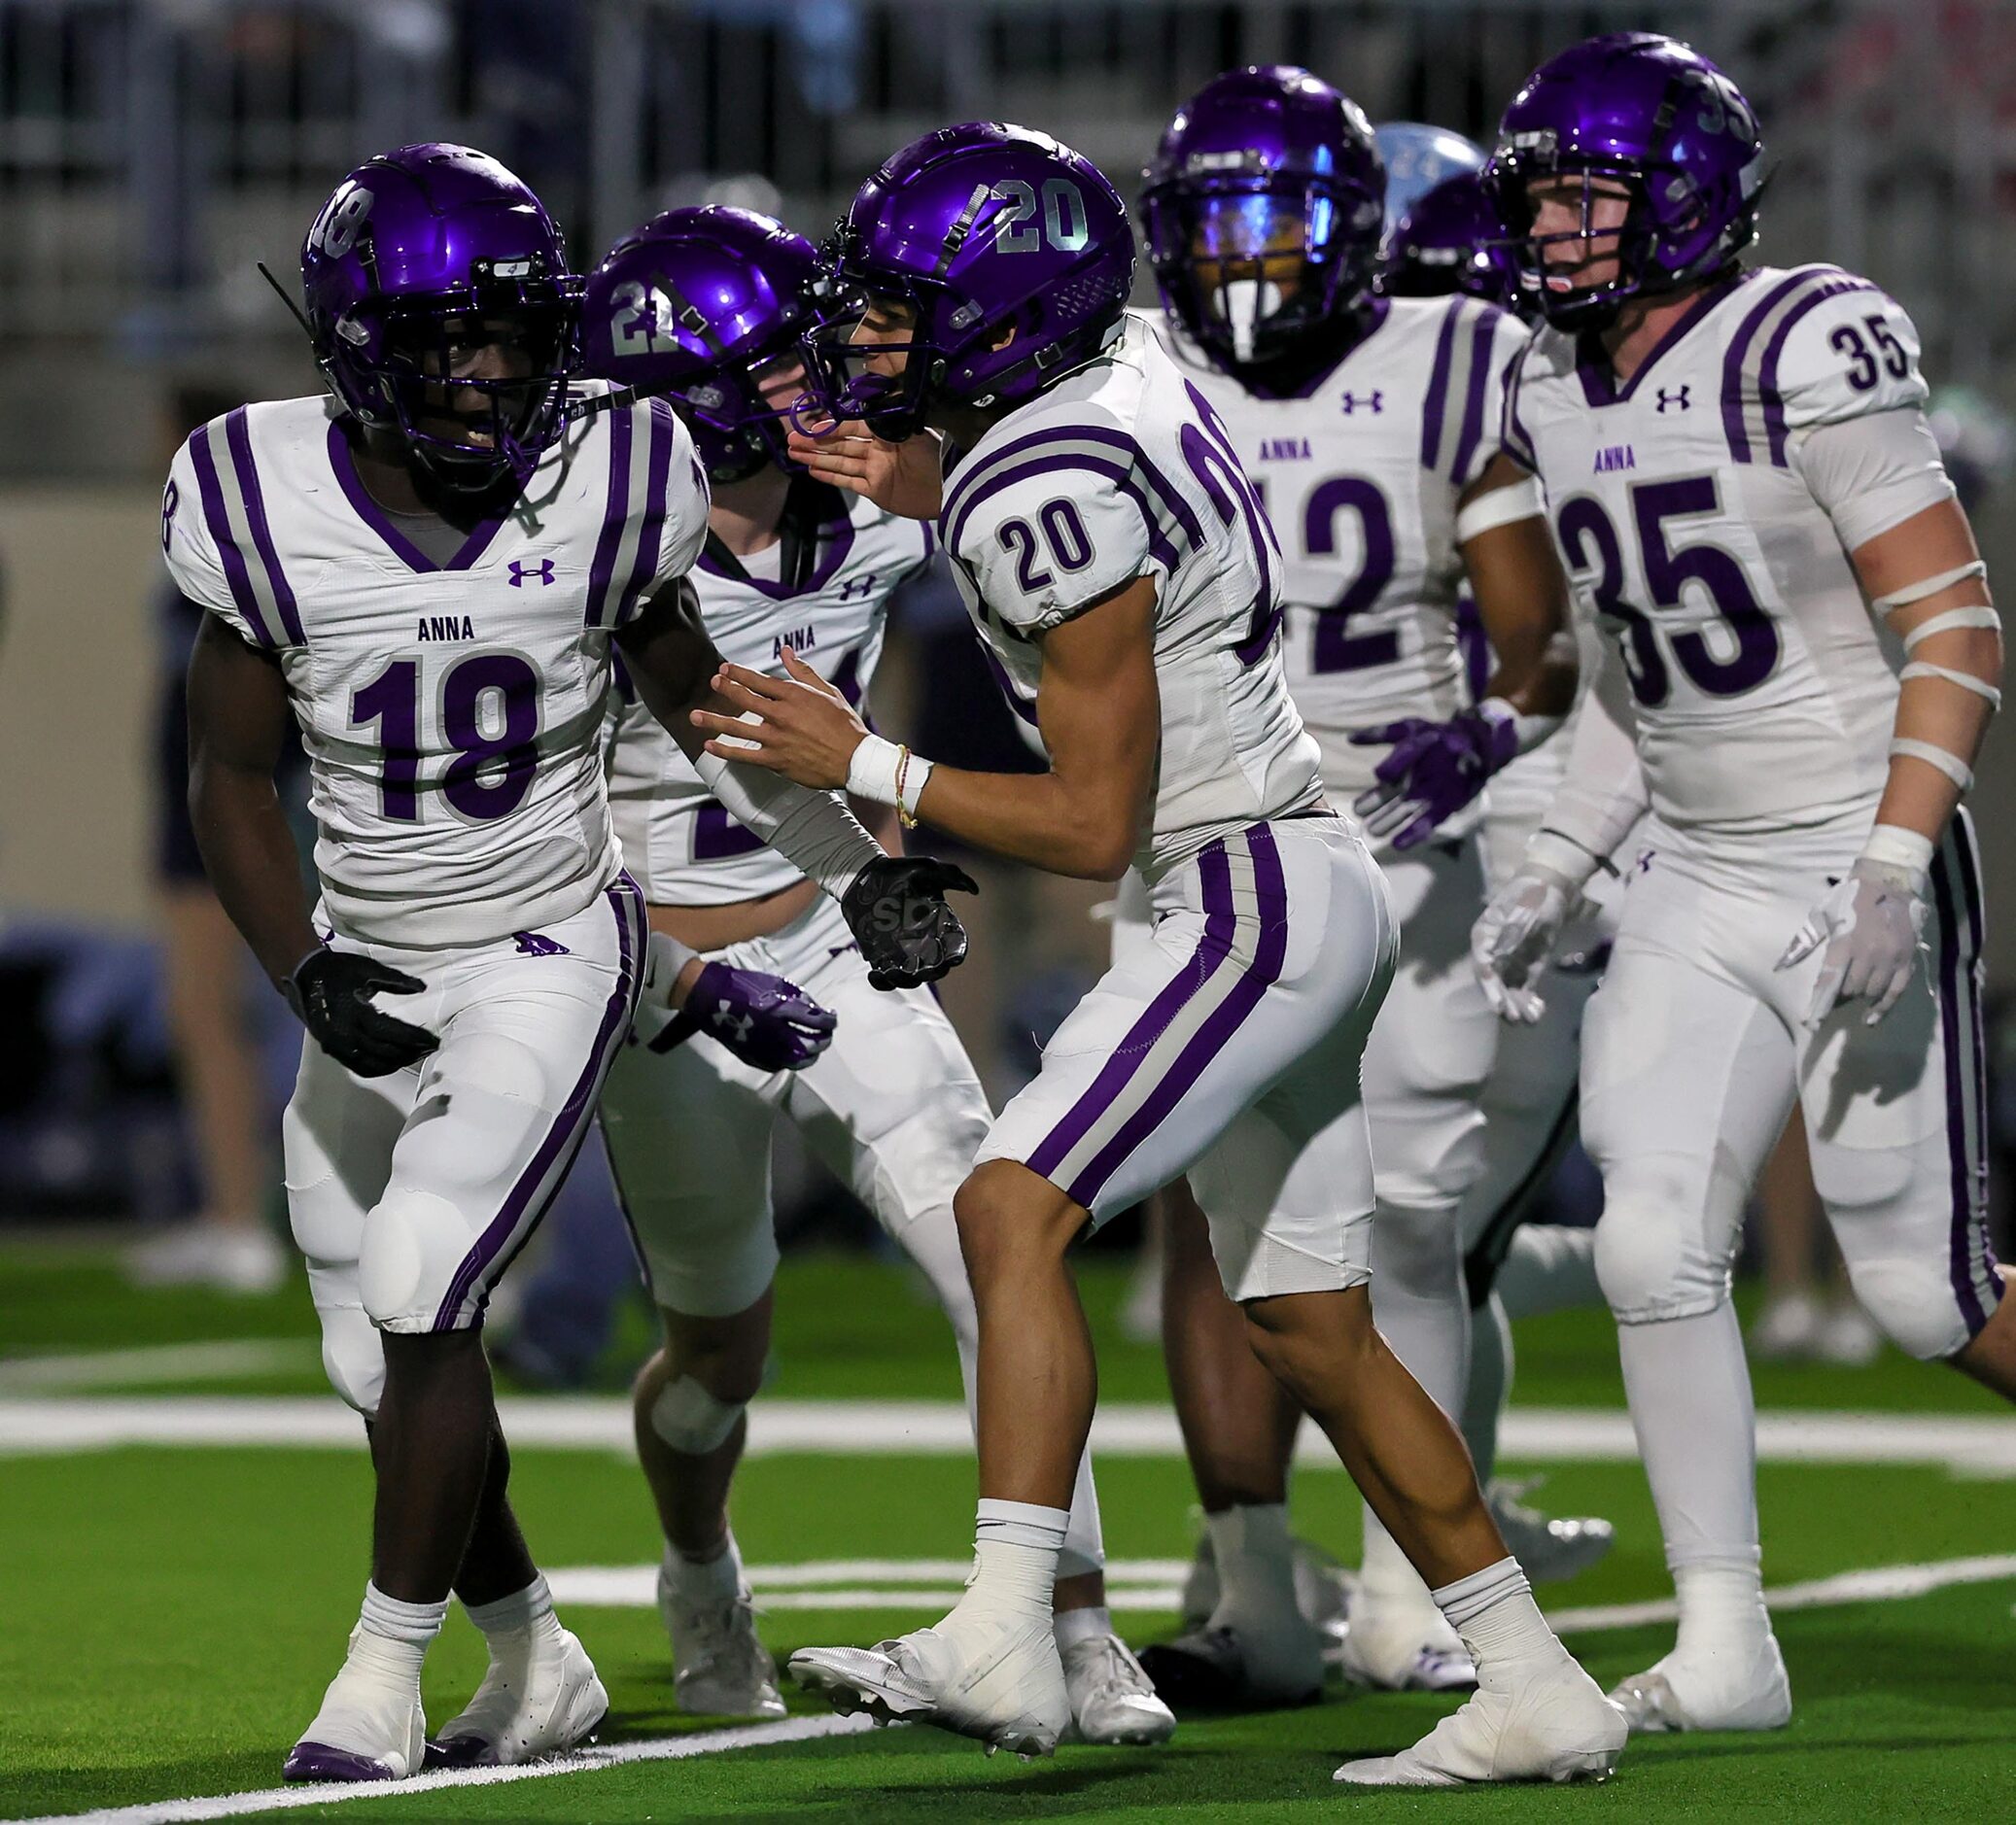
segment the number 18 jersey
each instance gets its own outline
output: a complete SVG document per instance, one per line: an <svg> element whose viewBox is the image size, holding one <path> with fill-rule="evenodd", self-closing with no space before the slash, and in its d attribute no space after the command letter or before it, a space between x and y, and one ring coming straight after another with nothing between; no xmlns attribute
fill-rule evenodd
<svg viewBox="0 0 2016 1825"><path fill-rule="evenodd" d="M1886 781L1900 660L1894 639L1876 626L1834 526L1801 475L1801 445L1816 429L1867 414L1919 408L1926 397L1915 330L1902 311L1872 285L1829 265L1753 270L1702 293L1622 386L1596 346L1543 329L1512 372L1508 399L1507 449L1540 475L1581 604L1594 613L1634 698L1638 746L1655 812L1671 825L1740 833L1834 824L1865 828Z"/></svg>
<svg viewBox="0 0 2016 1825"><path fill-rule="evenodd" d="M1376 299L1368 333L1295 397L1260 396L1215 368L1166 322L1164 332L1183 370L1212 401L1262 496L1285 555L1285 659L1291 695L1322 747L1325 784L1343 801L1370 784L1386 748L1351 746L1351 733L1407 716L1444 720L1471 702L1454 618L1463 572L1453 534L1458 502L1500 448L1504 374L1528 334L1515 318L1477 298Z"/></svg>
<svg viewBox="0 0 2016 1825"><path fill-rule="evenodd" d="M245 406L199 429L176 455L163 503L163 547L176 585L251 643L277 654L310 762L316 864L328 915L342 936L407 947L478 945L573 916L608 885L620 867L604 782L600 742L613 632L637 614L654 583L689 570L705 534L709 496L686 430L664 403L621 407L577 420L543 457L506 513L472 530L458 550L439 563L365 492L330 402L307 398Z"/></svg>

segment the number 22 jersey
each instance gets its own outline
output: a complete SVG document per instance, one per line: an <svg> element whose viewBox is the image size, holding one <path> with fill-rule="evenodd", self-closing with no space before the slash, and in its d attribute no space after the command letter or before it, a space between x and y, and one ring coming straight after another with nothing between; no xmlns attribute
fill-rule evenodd
<svg viewBox="0 0 2016 1825"><path fill-rule="evenodd" d="M1742 833L1835 824L1864 830L1885 784L1897 691L1898 645L1873 619L1833 522L1802 473L1802 446L1816 430L1868 414L1917 410L1927 397L1910 320L1873 285L1828 265L1749 271L1700 294L1622 386L1596 343L1543 329L1512 372L1507 402L1506 449L1540 476L1582 607L1593 612L1631 690L1639 752L1655 812L1669 825Z"/></svg>
<svg viewBox="0 0 2016 1825"><path fill-rule="evenodd" d="M543 455L512 504L439 563L365 492L332 402L303 398L245 406L197 430L176 456L163 501L163 547L176 586L252 643L278 656L310 764L316 861L327 914L342 936L417 947L477 945L569 917L592 902L621 868L604 782L601 739L613 632L636 616L655 584L690 570L706 533L708 492L686 430L662 401L578 417Z"/></svg>

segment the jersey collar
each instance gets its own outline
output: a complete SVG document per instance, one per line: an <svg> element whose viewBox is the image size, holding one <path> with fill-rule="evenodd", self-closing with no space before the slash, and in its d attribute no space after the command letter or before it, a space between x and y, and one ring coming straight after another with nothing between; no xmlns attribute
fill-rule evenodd
<svg viewBox="0 0 2016 1825"><path fill-rule="evenodd" d="M822 589L844 564L853 542L854 531L850 501L836 486L799 474L791 480L780 525L782 548L778 582L752 576L710 527L699 562L701 569L755 590L773 600L786 600Z"/></svg>
<svg viewBox="0 0 2016 1825"><path fill-rule="evenodd" d="M471 568L487 549L504 521L504 513L481 521L469 533L460 548L444 567L434 560L400 531L393 517L372 498L357 471L349 444L338 419L331 419L328 430L328 456L336 480L355 513L409 569L418 572L460 571Z"/></svg>
<svg viewBox="0 0 2016 1825"><path fill-rule="evenodd" d="M1584 331L1577 340L1578 371L1587 405L1598 408L1628 400L1661 358L1678 345L1715 307L1753 275L1742 272L1704 289L1663 333L1627 382L1618 385L1607 351L1603 347L1596 331Z"/></svg>

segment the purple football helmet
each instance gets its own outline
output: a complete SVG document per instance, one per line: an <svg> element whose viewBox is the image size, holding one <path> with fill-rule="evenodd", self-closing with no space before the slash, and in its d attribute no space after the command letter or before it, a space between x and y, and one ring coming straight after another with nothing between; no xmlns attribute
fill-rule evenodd
<svg viewBox="0 0 2016 1825"><path fill-rule="evenodd" d="M509 473L522 479L560 432L579 292L560 232L533 192L495 158L467 147L428 142L373 157L344 178L318 214L301 247L301 267L307 317L316 360L337 398L358 424L398 436L439 481L458 490L488 490ZM518 372L505 377L464 376L469 355L500 344Z"/></svg>
<svg viewBox="0 0 2016 1825"><path fill-rule="evenodd" d="M582 305L580 338L586 371L643 394L669 396L684 407L700 457L713 482L741 481L770 464L790 468L784 428L805 389L791 386L777 399L765 398L763 380L805 371L802 338L817 321L811 294L821 274L814 245L771 217L739 208L713 205L665 212L618 244L588 278Z"/></svg>
<svg viewBox="0 0 2016 1825"><path fill-rule="evenodd" d="M1381 251L1380 290L1392 296L1436 296L1460 293L1514 309L1522 302L1518 269L1490 198L1477 172L1452 175L1426 191L1387 231Z"/></svg>
<svg viewBox="0 0 2016 1825"><path fill-rule="evenodd" d="M1498 215L1514 240L1523 271L1547 321L1565 329L1601 328L1631 297L1664 293L1713 278L1729 268L1755 237L1757 201L1763 179L1762 147L1755 113L1731 80L1688 46L1659 34L1631 32L1598 36L1558 54L1535 71L1505 112L1486 178ZM1594 218L1595 180L1623 179L1631 193L1624 224L1613 237L1619 274L1608 285L1548 285L1546 256L1548 245L1587 242ZM1572 232L1536 236L1529 184L1551 176L1581 179L1582 228Z"/></svg>
<svg viewBox="0 0 2016 1825"><path fill-rule="evenodd" d="M1370 124L1358 107L1330 86L1296 66L1254 67L1226 72L1205 85L1173 118L1146 173L1143 205L1150 259L1166 308L1217 366L1233 371L1261 367L1293 354L1310 332L1331 324L1365 293L1373 275L1381 229L1385 175Z"/></svg>
<svg viewBox="0 0 2016 1825"><path fill-rule="evenodd" d="M838 418L863 420L880 434L900 439L921 430L929 404L1010 405L1027 399L1095 356L1115 331L1131 288L1135 259L1132 228L1118 190L1088 159L1046 135L1008 123L969 122L929 133L896 154L862 186L822 257L827 275L823 324L809 340L825 408ZM912 314L909 328L885 336L864 321L878 303L895 303ZM898 354L904 357L901 372L875 371Z"/></svg>

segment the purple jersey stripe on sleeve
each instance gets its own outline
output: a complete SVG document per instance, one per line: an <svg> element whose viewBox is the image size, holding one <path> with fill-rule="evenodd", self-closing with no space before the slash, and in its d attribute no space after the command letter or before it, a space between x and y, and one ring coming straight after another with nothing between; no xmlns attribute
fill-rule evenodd
<svg viewBox="0 0 2016 1825"><path fill-rule="evenodd" d="M1424 469L1435 471L1439 465L1447 395L1450 383L1455 333L1463 303L1456 299L1445 312L1439 337L1425 398L1420 464Z"/></svg>
<svg viewBox="0 0 2016 1825"><path fill-rule="evenodd" d="M1825 282L1801 298L1785 313L1766 347L1758 369L1758 392L1767 436L1767 454L1772 465L1782 467L1789 466L1787 452L1789 434L1783 396L1778 387L1779 362L1793 327L1816 307L1830 298L1852 292L1875 292L1877 288L1863 281L1847 278Z"/></svg>
<svg viewBox="0 0 2016 1825"><path fill-rule="evenodd" d="M1287 909L1285 879L1271 829L1259 823L1244 832L1253 868L1259 928L1252 962L1246 965L1164 1075L1067 1188L1070 1197L1090 1209L1115 1169L1170 1116L1280 976L1286 955ZM1229 909L1232 903L1229 878L1219 888Z"/></svg>
<svg viewBox="0 0 2016 1825"><path fill-rule="evenodd" d="M618 974L581 1075L495 1217L461 1262L431 1326L434 1331L460 1328L461 1312L479 1277L492 1285L537 1226L591 1123L604 1079L636 1010L644 939L643 894L626 873L605 894L617 924Z"/></svg>
<svg viewBox="0 0 2016 1825"><path fill-rule="evenodd" d="M1825 268L1817 270L1809 268L1792 273L1772 287L1749 308L1728 345L1724 356L1721 403L1724 429L1733 460L1746 464L1754 461L1746 418L1747 394L1746 373L1756 339L1781 303L1798 292L1839 269Z"/></svg>
<svg viewBox="0 0 2016 1825"><path fill-rule="evenodd" d="M271 534L250 439L247 409L241 406L230 413L226 420L226 441L245 510L247 524L289 642L297 646L306 644L296 600L281 565Z"/></svg>
<svg viewBox="0 0 2016 1825"><path fill-rule="evenodd" d="M612 625L622 626L635 616L641 598L657 573L667 511L671 458L676 438L677 422L669 402L654 398L650 403L650 423L645 507L639 530L636 552L629 580L619 601Z"/></svg>
<svg viewBox="0 0 2016 1825"><path fill-rule="evenodd" d="M633 410L615 410L602 416L608 427L608 473L605 516L591 562L585 614L586 625L598 627L607 625L608 600L628 513L632 463Z"/></svg>
<svg viewBox="0 0 2016 1825"><path fill-rule="evenodd" d="M1191 504L1144 453L1136 440L1121 432L1094 426L1058 426L1031 433L986 454L978 464L968 464L954 484L939 515L940 535L949 550L957 550L957 534L973 503L998 490L1002 465L1012 459L1025 464L1029 452L1048 448L1062 467L1075 464L1079 453L1057 447L1087 443L1111 451L1135 470L1155 495L1166 516L1181 529L1194 549L1205 542L1202 525Z"/></svg>
<svg viewBox="0 0 2016 1825"><path fill-rule="evenodd" d="M1182 556L1164 531L1154 507L1133 478L1133 472L1124 464L1082 452L1046 455L1036 454L1008 467L991 469L987 478L957 505L956 519L947 527L946 541L948 548L956 552L972 512L988 499L1030 475L1086 471L1109 482L1135 503L1143 517L1151 556L1167 570L1174 570Z"/></svg>
<svg viewBox="0 0 2016 1825"><path fill-rule="evenodd" d="M1471 360L1462 423L1450 469L1451 479L1459 489L1468 486L1475 478L1470 469L1482 435L1486 402L1496 378L1493 359L1498 322L1502 314L1488 305L1481 308L1471 337Z"/></svg>
<svg viewBox="0 0 2016 1825"><path fill-rule="evenodd" d="M199 428L190 438L190 451L197 479L204 520L216 547L233 601L259 643L269 648L278 646L278 638L265 621L249 575L243 554L231 530L211 443L209 425Z"/></svg>

